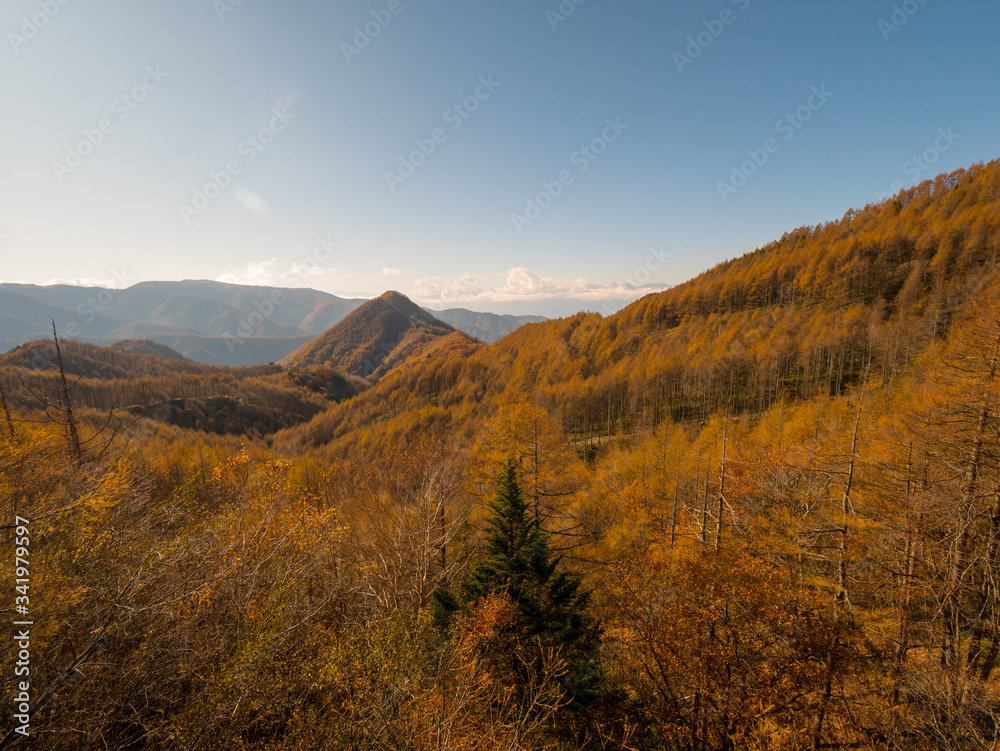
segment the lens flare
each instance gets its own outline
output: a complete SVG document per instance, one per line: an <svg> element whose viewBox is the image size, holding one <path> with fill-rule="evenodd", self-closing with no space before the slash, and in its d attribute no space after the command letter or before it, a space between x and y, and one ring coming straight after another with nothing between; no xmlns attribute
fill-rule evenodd
<svg viewBox="0 0 1000 751"><path fill-rule="evenodd" d="M244 189L238 189L235 194L237 201L251 211L264 217L270 213L270 206L264 199L251 191Z"/></svg>

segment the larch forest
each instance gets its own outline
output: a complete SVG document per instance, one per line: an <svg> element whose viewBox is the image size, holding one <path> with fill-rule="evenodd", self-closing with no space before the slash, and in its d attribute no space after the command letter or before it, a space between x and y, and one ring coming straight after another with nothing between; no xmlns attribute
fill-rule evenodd
<svg viewBox="0 0 1000 751"><path fill-rule="evenodd" d="M592 313L526 325L490 346L443 323L430 324L403 296L388 292L282 363L249 367L203 366L138 346L125 351L51 337L0 355L0 494L5 542L14 547L21 519L31 519L33 737L7 732L0 747L127 750L604 751L986 750L1000 741L1000 162L949 173L821 225L808 226L607 317ZM16 650L3 651L5 689L14 696ZM0 710L5 728L15 728L13 703Z"/></svg>

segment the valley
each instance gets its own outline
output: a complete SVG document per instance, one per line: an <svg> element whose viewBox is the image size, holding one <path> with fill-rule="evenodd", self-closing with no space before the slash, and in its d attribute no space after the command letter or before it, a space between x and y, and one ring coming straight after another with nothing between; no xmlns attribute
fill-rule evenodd
<svg viewBox="0 0 1000 751"><path fill-rule="evenodd" d="M37 703L32 726L50 734L47 749L79 748L77 738L55 732L69 726L114 748L574 749L980 749L996 740L1000 614L995 609L1000 531L1000 164L993 162L946 174L821 225L803 227L616 313L527 322L488 344L391 291L369 301L338 301L303 290L276 307L263 332L295 348L267 364L219 365L196 362L145 327L187 324L196 310L220 329L237 301L267 292L222 287L191 282L185 299L156 284L139 295L123 289L94 319L94 334L136 333L111 347L45 333L0 355L0 501L32 524L35 687L51 700ZM53 288L32 298L3 285L5 315L23 320L33 305L73 307L88 292Z"/></svg>

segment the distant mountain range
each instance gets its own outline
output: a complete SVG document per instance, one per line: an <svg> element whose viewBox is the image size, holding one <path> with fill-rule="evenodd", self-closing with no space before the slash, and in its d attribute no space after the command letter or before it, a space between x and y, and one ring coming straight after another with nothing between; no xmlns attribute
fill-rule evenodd
<svg viewBox="0 0 1000 751"><path fill-rule="evenodd" d="M238 366L281 361L338 323L365 303L365 299L346 299L316 290L236 285L210 281L189 280L176 282L143 282L122 290L94 287L0 284L0 353L23 343L51 336L51 317L61 336L105 346L121 340L149 340L169 347L198 363ZM536 316L508 316L454 309L442 311L428 311L433 317L489 344L526 324L547 319Z"/></svg>

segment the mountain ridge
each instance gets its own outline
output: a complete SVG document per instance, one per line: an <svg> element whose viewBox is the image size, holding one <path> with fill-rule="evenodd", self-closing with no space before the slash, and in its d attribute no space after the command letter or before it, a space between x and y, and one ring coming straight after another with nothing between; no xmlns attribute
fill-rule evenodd
<svg viewBox="0 0 1000 751"><path fill-rule="evenodd" d="M123 289L56 284L47 287L0 282L0 352L36 339L47 339L52 331L50 317L56 321L62 337L107 346L120 339L148 339L171 348L198 362L217 365L246 366L279 361L334 325L367 301L360 298L343 298L308 288L260 287L192 279L175 282L140 282ZM490 343L540 316L506 316L457 309L430 311L431 315Z"/></svg>

